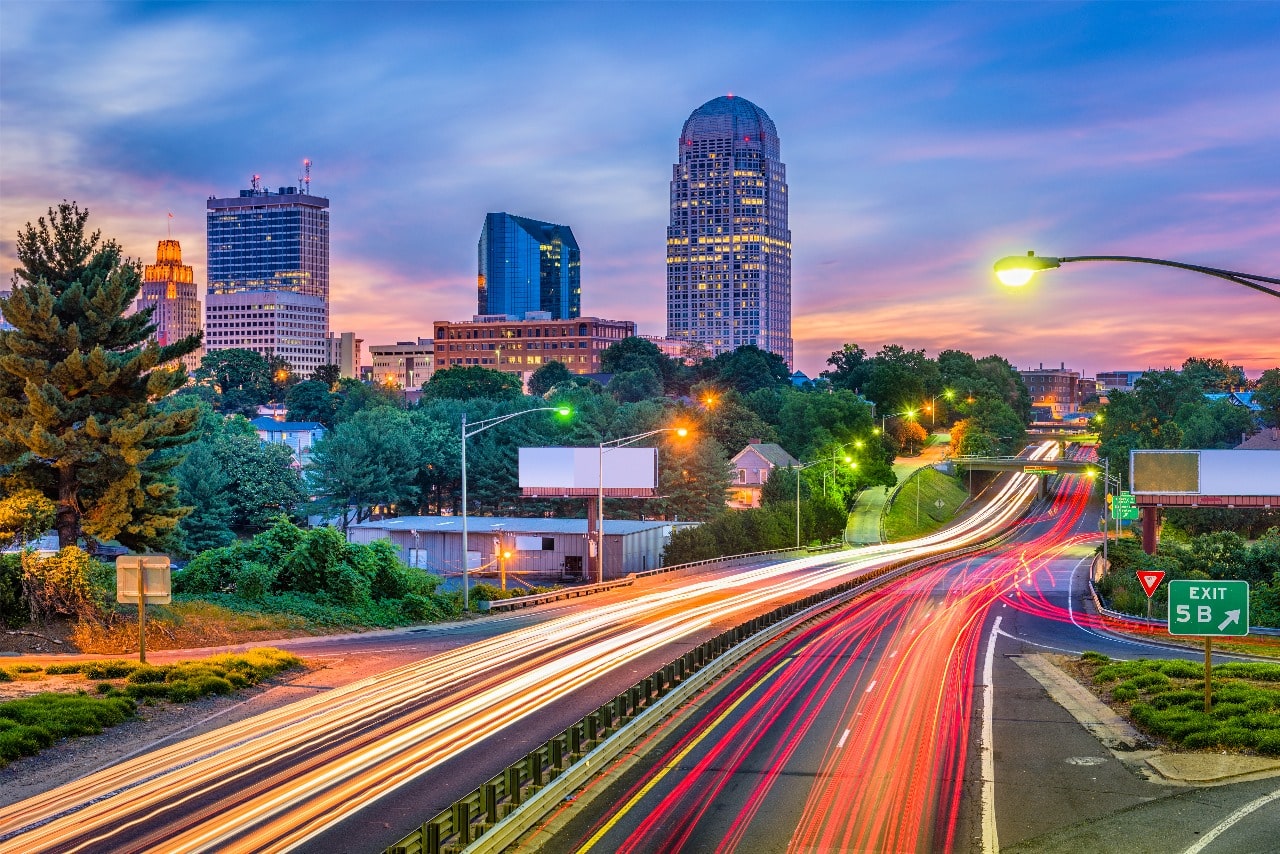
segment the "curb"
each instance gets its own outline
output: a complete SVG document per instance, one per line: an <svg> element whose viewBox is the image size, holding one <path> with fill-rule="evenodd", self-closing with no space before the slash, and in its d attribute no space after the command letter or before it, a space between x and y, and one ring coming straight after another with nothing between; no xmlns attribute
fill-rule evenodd
<svg viewBox="0 0 1280 854"><path fill-rule="evenodd" d="M1045 654L1008 656L1043 687L1052 699L1067 711L1123 764L1131 770L1153 781L1186 786L1212 786L1280 776L1280 759L1230 754L1168 752L1155 747L1154 743L1057 665Z"/></svg>

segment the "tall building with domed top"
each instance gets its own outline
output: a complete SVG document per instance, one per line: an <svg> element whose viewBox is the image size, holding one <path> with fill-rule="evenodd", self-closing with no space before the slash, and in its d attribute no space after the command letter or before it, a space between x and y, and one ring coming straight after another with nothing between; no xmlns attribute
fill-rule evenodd
<svg viewBox="0 0 1280 854"><path fill-rule="evenodd" d="M791 249L785 167L780 158L780 143L774 123L760 107L743 98L729 95L710 100L692 113L684 124L670 187L670 223L667 233L667 338L703 344L713 356L749 343L782 356L790 367L794 364L791 331Z"/></svg>

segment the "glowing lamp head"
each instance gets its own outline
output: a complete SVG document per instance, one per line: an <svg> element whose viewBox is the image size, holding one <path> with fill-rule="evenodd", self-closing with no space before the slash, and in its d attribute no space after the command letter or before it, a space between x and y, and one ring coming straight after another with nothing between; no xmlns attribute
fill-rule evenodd
<svg viewBox="0 0 1280 854"><path fill-rule="evenodd" d="M862 449L865 443L861 440L857 440L854 442L855 448Z"/></svg>
<svg viewBox="0 0 1280 854"><path fill-rule="evenodd" d="M562 417L567 417L572 415L572 410L568 407L560 407L555 410L556 414Z"/></svg>
<svg viewBox="0 0 1280 854"><path fill-rule="evenodd" d="M675 428L675 433L678 437L683 438L688 436L689 431L683 427Z"/></svg>
<svg viewBox="0 0 1280 854"><path fill-rule="evenodd" d="M1042 270L1055 268L1060 266L1060 259L1053 257L1043 257L1035 256L1034 252L1028 252L1026 256L1011 256L1001 259L995 263L994 268L997 277L1001 283L1007 286L1022 286L1028 283L1035 274Z"/></svg>

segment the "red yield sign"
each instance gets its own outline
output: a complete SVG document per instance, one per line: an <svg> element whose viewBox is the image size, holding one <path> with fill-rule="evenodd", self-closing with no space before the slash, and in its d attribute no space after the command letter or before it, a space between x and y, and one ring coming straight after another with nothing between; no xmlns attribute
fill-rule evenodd
<svg viewBox="0 0 1280 854"><path fill-rule="evenodd" d="M1152 597L1165 575L1165 571L1138 571L1136 575L1148 599Z"/></svg>

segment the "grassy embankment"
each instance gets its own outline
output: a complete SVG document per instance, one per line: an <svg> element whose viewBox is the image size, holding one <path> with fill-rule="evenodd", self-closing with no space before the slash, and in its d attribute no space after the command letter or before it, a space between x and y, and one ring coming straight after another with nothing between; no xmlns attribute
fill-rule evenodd
<svg viewBox="0 0 1280 854"><path fill-rule="evenodd" d="M1213 666L1211 684L1211 712L1204 713L1204 671L1202 663L1183 660L1144 660L1118 662L1098 653L1087 652L1078 660L1085 679L1115 708L1146 734L1184 749L1232 749L1280 757L1280 663L1232 662Z"/></svg>
<svg viewBox="0 0 1280 854"><path fill-rule="evenodd" d="M943 474L929 466L919 470L906 480L892 498L884 518L885 541L894 542L915 538L931 533L951 521L958 509L969 496L960 478ZM917 519L917 490L919 501L919 510Z"/></svg>
<svg viewBox="0 0 1280 854"><path fill-rule="evenodd" d="M259 648L240 654L230 654L160 665L118 660L101 660L39 666L25 664L0 670L0 681L35 680L54 675L78 675L95 682L95 695L82 688L74 693L44 692L0 703L0 768L19 757L33 755L66 737L97 734L134 716L138 700L150 705L161 699L181 704L212 694L228 694L257 684L285 670L301 666L300 658L274 648Z"/></svg>

